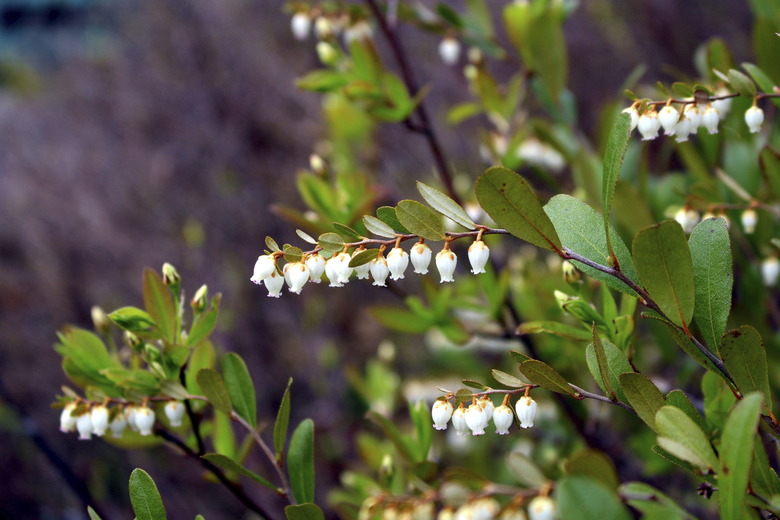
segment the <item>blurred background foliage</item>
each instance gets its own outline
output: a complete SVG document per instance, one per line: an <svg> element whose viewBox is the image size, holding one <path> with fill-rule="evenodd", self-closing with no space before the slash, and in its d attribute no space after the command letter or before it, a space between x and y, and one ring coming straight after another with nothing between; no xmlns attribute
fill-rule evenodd
<svg viewBox="0 0 780 520"><path fill-rule="evenodd" d="M461 377L486 380L489 366L511 368L504 343L455 350L440 334L391 336L366 312L371 304L396 305L407 293L426 298L422 283L413 278L386 292L352 284L339 290L308 286L304 296L270 300L247 280L265 235L296 243L294 228L278 215L286 208L305 209L295 183L311 152L337 129L342 107L321 103L321 95L295 90L294 80L319 65L313 43L294 43L281 3L272 0L174 1L3 0L0 4L0 321L0 461L7 477L0 491L0 518L83 518L82 503L62 479L80 480L108 517L128 515L127 478L133 467L146 467L154 477L169 508L178 517L241 518L243 509L225 492L204 481L196 466L166 448L123 452L101 441L83 443L57 432L57 413L49 408L53 394L64 381L53 346L56 330L66 323L89 327L92 304L109 310L139 301L142 268L176 264L190 294L202 283L223 294L221 319L215 340L222 349L241 353L256 379L260 417L273 417L288 377L293 376L293 422L311 416L317 424L319 504L342 482L356 484L355 469L378 468L386 440L363 417L368 408L406 418L404 398L433 397L436 385L453 388ZM621 99L625 79L640 66L646 83L696 77L695 51L711 37L723 38L737 63L756 59L751 50L753 22L748 4L726 0L670 0L626 1L592 0L578 5L564 26L569 58L568 85L576 102L577 129L592 142L599 141L602 117ZM466 84L460 69L443 66L437 52L440 36L410 30L402 33L418 82L432 89L426 101L464 195L485 166L479 155L480 120L449 127L445 118L451 105L465 102ZM432 161L423 141L399 125L374 126L367 121L358 134L341 136L360 152L359 163L381 188L372 194L375 207L415 195L414 180L433 181ZM564 289L557 261L523 247L509 266L513 281L520 313L527 319L541 319L557 312L552 290ZM570 452L569 425L551 405L540 412L540 427L528 434L497 438L471 451L463 447L456 460L496 479L487 454L536 439L537 460L554 472L559 452ZM620 452L647 448L623 444L624 439L597 422L575 425L600 437L617 462L621 478L635 478L639 470ZM577 370L582 361L552 336L534 336L541 359L553 357L559 371ZM654 174L688 167L661 144L646 149ZM670 198L685 204L686 185L668 175L651 218L659 220ZM648 455L645 462L669 490L688 479ZM465 279L457 294L472 302L484 279ZM657 367L676 360L679 352L670 346L643 355L658 356ZM574 185L566 168L553 179L564 191ZM502 64L493 73L504 82L515 72L510 64ZM769 344L774 323L755 323L760 329ZM765 295L747 295L744 301L762 301ZM638 419L622 416L627 428ZM567 410L574 422L584 414Z"/></svg>

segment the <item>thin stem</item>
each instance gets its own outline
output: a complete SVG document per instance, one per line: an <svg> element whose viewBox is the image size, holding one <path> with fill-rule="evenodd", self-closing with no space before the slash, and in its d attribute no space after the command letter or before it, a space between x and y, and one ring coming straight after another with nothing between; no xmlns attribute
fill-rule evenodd
<svg viewBox="0 0 780 520"><path fill-rule="evenodd" d="M619 406L622 408L635 414L637 413L634 408L629 405L618 400L613 400L605 396L600 395L589 392L573 384L569 383L569 386L580 394L581 394L583 398L588 398Z"/></svg>
<svg viewBox="0 0 780 520"><path fill-rule="evenodd" d="M198 454L201 455L205 454L205 444L201 435L199 427L200 425L200 418L195 414L190 402L190 399L185 399L184 402L186 413L190 421L198 449ZM182 386L186 387L185 367L182 367L179 375Z"/></svg>

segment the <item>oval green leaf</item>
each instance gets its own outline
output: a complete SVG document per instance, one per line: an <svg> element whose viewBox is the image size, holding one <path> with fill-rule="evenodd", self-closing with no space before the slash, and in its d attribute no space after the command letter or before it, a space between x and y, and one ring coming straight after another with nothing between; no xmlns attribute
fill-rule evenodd
<svg viewBox="0 0 780 520"><path fill-rule="evenodd" d="M519 370L530 382L550 391L578 397L579 395L558 372L550 366L536 359L530 359L519 364Z"/></svg>
<svg viewBox="0 0 780 520"><path fill-rule="evenodd" d="M469 230L475 229L476 225L461 206L451 198L442 192L417 180L417 187L424 200L434 209L453 221Z"/></svg>
<svg viewBox="0 0 780 520"><path fill-rule="evenodd" d="M521 484L531 488L537 488L544 484L547 480L543 473L533 461L526 455L517 451L513 451L507 457L507 465L510 472L515 479Z"/></svg>
<svg viewBox="0 0 780 520"><path fill-rule="evenodd" d="M406 228L413 234L431 241L442 241L445 237L445 229L440 215L421 203L413 200L402 200L396 206L396 215L402 225Z"/></svg>
<svg viewBox="0 0 780 520"><path fill-rule="evenodd" d="M197 372L196 379L199 386L204 395L211 403L215 408L229 415L232 411L231 399L223 380L219 373L210 368L203 368Z"/></svg>
<svg viewBox="0 0 780 520"><path fill-rule="evenodd" d="M761 337L757 330L750 326L745 325L735 330L728 331L723 337L720 344L720 352L726 368L731 375L739 390L744 394L755 391L761 392L766 400L765 406L771 410L772 406L771 392L768 375L768 365L766 351Z"/></svg>
<svg viewBox="0 0 780 520"><path fill-rule="evenodd" d="M351 259L349 263L349 267L354 268L365 264L370 262L379 256L379 249L366 249L355 254Z"/></svg>
<svg viewBox="0 0 780 520"><path fill-rule="evenodd" d="M609 489L602 483L585 476L575 475L562 478L557 483L554 496L559 507L561 520L630 520L632 516L621 502L615 491Z"/></svg>
<svg viewBox="0 0 780 520"><path fill-rule="evenodd" d="M658 431L656 427L655 418L658 411L664 405L665 401L664 397L658 388L647 377L640 373L631 372L621 374L618 378L622 389L625 394L629 404L633 407L639 417L643 421L653 430Z"/></svg>
<svg viewBox="0 0 780 520"><path fill-rule="evenodd" d="M375 217L369 215L363 216L363 222L367 230L371 233L375 235L387 238L395 238L396 234L392 227L381 220Z"/></svg>
<svg viewBox="0 0 780 520"><path fill-rule="evenodd" d="M156 324L164 340L174 344L177 340L176 335L177 323L176 308L171 291L164 283L158 274L151 269L147 268L144 272L143 279L143 296L145 308Z"/></svg>
<svg viewBox="0 0 780 520"><path fill-rule="evenodd" d="M492 369L492 374L495 380L501 384L508 387L513 388L522 388L528 385L518 378L500 370L496 369Z"/></svg>
<svg viewBox="0 0 780 520"><path fill-rule="evenodd" d="M282 463L289 422L290 410L291 404L290 389L293 379L290 378L280 403L275 422L273 434L274 446L277 462Z"/></svg>
<svg viewBox="0 0 780 520"><path fill-rule="evenodd" d="M278 492L279 488L261 476L253 472L242 465L237 463L230 458L222 454L216 453L208 453L201 457L210 463L221 468L250 478L272 490Z"/></svg>
<svg viewBox="0 0 780 520"><path fill-rule="evenodd" d="M702 429L683 411L673 406L665 405L658 410L655 417L655 422L659 436L658 441L660 446L674 455L696 466L705 471L713 470L719 467L717 458L710 443Z"/></svg>
<svg viewBox="0 0 780 520"><path fill-rule="evenodd" d="M153 480L148 473L138 467L132 471L129 481L129 492L133 511L137 520L165 520L167 516L160 494Z"/></svg>
<svg viewBox="0 0 780 520"><path fill-rule="evenodd" d="M288 453L288 473L293 495L296 501L300 503L308 503L314 500L315 483L314 460L314 422L310 419L304 419L295 429L291 438Z"/></svg>
<svg viewBox="0 0 780 520"><path fill-rule="evenodd" d="M395 208L388 206L379 207L376 212L378 218L382 221L390 226L396 233L405 234L411 234L399 221L396 214Z"/></svg>
<svg viewBox="0 0 780 520"><path fill-rule="evenodd" d="M760 393L749 393L735 407L728 417L721 437L720 452L720 470L718 474L718 482L720 494L720 514L722 520L739 520L743 518L746 494L750 473L753 450L763 398Z"/></svg>
<svg viewBox="0 0 780 520"><path fill-rule="evenodd" d="M315 504L311 503L307 503L303 504L285 506L285 515L287 520L325 520L324 514L321 508Z"/></svg>
<svg viewBox="0 0 780 520"><path fill-rule="evenodd" d="M606 243L610 256L614 256L612 240L612 234L609 222L615 188L622 166L630 138L630 130L631 118L629 114L621 112L612 127L608 140L603 163L602 188L603 224L606 236Z"/></svg>
<svg viewBox="0 0 780 520"><path fill-rule="evenodd" d="M343 238L339 234L332 232L328 232L319 236L318 242L319 246L324 250L333 252L342 250L345 243Z"/></svg>
<svg viewBox="0 0 780 520"><path fill-rule="evenodd" d="M252 428L256 427L257 420L256 397L254 384L250 374L244 361L240 356L234 353L227 353L222 360L222 371L226 388L233 406L237 414L249 423Z"/></svg>

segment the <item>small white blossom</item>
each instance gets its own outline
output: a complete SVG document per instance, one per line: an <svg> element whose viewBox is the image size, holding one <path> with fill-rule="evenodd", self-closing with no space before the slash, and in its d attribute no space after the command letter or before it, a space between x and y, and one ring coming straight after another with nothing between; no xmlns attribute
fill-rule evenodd
<svg viewBox="0 0 780 520"><path fill-rule="evenodd" d="M754 232L758 222L758 215L755 209L749 208L744 210L741 216L741 223L745 233L747 234L751 234Z"/></svg>
<svg viewBox="0 0 780 520"><path fill-rule="evenodd" d="M660 121L658 117L658 113L654 110L648 110L640 116L637 127L642 136L642 140L651 140L656 138L661 127Z"/></svg>
<svg viewBox="0 0 780 520"><path fill-rule="evenodd" d="M307 12L299 11L294 14L291 20L291 28L294 38L299 41L303 41L307 39L311 28L311 19Z"/></svg>
<svg viewBox="0 0 780 520"><path fill-rule="evenodd" d="M780 276L780 261L774 255L763 260L760 267L763 282L765 286L770 287L775 286Z"/></svg>
<svg viewBox="0 0 780 520"><path fill-rule="evenodd" d="M305 263L309 270L310 276L310 281L316 283L321 283L321 278L325 270L326 260L320 253L315 253L310 255L306 258Z"/></svg>
<svg viewBox="0 0 780 520"><path fill-rule="evenodd" d="M78 416L76 420L76 428L79 434L79 440L90 440L93 431L91 417L91 413L87 411Z"/></svg>
<svg viewBox="0 0 780 520"><path fill-rule="evenodd" d="M348 266L351 260L350 253L342 252L333 256L336 260L336 275L339 283L344 284L348 283L354 269Z"/></svg>
<svg viewBox="0 0 780 520"><path fill-rule="evenodd" d="M512 424L514 419L514 414L510 407L504 404L503 404L495 408L492 415L497 434L504 435L509 433L509 428Z"/></svg>
<svg viewBox="0 0 780 520"><path fill-rule="evenodd" d="M717 110L721 118L725 118L729 112L731 108L732 99L730 98L723 99L712 101L713 108ZM715 92L715 96L718 97L731 94L725 87L719 87Z"/></svg>
<svg viewBox="0 0 780 520"><path fill-rule="evenodd" d="M429 501L427 502L419 502L414 505L412 516L412 520L434 520L435 516L435 505L433 501Z"/></svg>
<svg viewBox="0 0 780 520"><path fill-rule="evenodd" d="M102 437L108 428L109 422L109 413L108 408L104 405L96 405L91 408L90 417L92 424L92 433L97 436Z"/></svg>
<svg viewBox="0 0 780 520"><path fill-rule="evenodd" d="M303 287L310 278L310 273L304 262L295 262L293 263L289 263L284 266L284 277L290 291L296 294L300 294Z"/></svg>
<svg viewBox="0 0 780 520"><path fill-rule="evenodd" d="M443 62L447 65L453 65L457 63L459 59L461 51L461 46L457 39L450 37L446 37L441 42L438 48L439 54Z"/></svg>
<svg viewBox="0 0 780 520"><path fill-rule="evenodd" d="M270 255L260 255L258 258L254 267L253 276L249 279L256 284L260 284L265 279L270 276L276 270L276 260L274 256Z"/></svg>
<svg viewBox="0 0 780 520"><path fill-rule="evenodd" d="M343 35L345 43L348 47L353 41L366 40L370 40L373 36L373 30L369 24L365 20L361 20L352 25L344 30Z"/></svg>
<svg viewBox="0 0 780 520"><path fill-rule="evenodd" d="M698 129L702 122L703 115L701 109L695 104L689 104L685 106L684 113L691 121L691 133L696 133Z"/></svg>
<svg viewBox="0 0 780 520"><path fill-rule="evenodd" d="M370 262L366 262L354 268L354 271L356 275L356 279L369 279L370 269ZM354 259L356 255L367 250L363 248L359 248L354 251L351 258Z"/></svg>
<svg viewBox="0 0 780 520"><path fill-rule="evenodd" d="M319 58L321 62L325 65L334 65L338 57L338 52L334 46L328 42L321 41L316 44L316 51Z"/></svg>
<svg viewBox="0 0 780 520"><path fill-rule="evenodd" d="M669 136L674 135L677 122L679 118L679 112L675 108L669 105L663 107L659 113L658 118L661 125L664 130L664 133Z"/></svg>
<svg viewBox="0 0 780 520"><path fill-rule="evenodd" d="M325 265L325 274L329 282L329 287L343 287L343 283L338 282L338 271L340 263L340 259L337 259L337 255L333 255L330 259L328 259Z"/></svg>
<svg viewBox="0 0 780 520"><path fill-rule="evenodd" d="M185 410L185 406L181 401L175 400L167 401L164 407L164 411L172 427L180 427L182 424L182 420L184 416Z"/></svg>
<svg viewBox="0 0 780 520"><path fill-rule="evenodd" d="M134 417L134 421L140 435L146 436L151 435L155 420L155 413L152 409L145 405L135 408Z"/></svg>
<svg viewBox="0 0 780 520"><path fill-rule="evenodd" d="M749 128L751 133L758 133L764 120L764 113L762 109L756 106L751 106L746 112L744 116L745 121Z"/></svg>
<svg viewBox="0 0 780 520"><path fill-rule="evenodd" d="M424 243L417 243L411 248L410 255L410 259L416 274L427 274L429 265L432 257L432 252L429 246Z"/></svg>
<svg viewBox="0 0 780 520"><path fill-rule="evenodd" d="M487 414L483 408L478 404L471 404L468 408L465 417L466 423L474 436L482 435L485 433L484 429L488 423Z"/></svg>
<svg viewBox="0 0 780 520"><path fill-rule="evenodd" d="M75 402L68 402L62 410L60 417L60 431L64 433L71 432L75 430L76 426L77 418L72 415L72 411L76 408Z"/></svg>
<svg viewBox="0 0 780 520"><path fill-rule="evenodd" d="M315 20L315 32L319 40L326 39L334 35L335 29L333 23L327 17L321 16Z"/></svg>
<svg viewBox="0 0 780 520"><path fill-rule="evenodd" d="M528 428L533 427L533 421L536 414L537 404L530 396L523 396L516 403L515 409L522 428Z"/></svg>
<svg viewBox="0 0 780 520"><path fill-rule="evenodd" d="M486 273L485 269L489 256L489 249L482 240L477 240L471 244L468 250L468 257L472 268L471 270L472 274Z"/></svg>
<svg viewBox="0 0 780 520"><path fill-rule="evenodd" d="M695 130L693 126L693 122L689 115L683 112L683 115L676 124L674 128L674 134L677 142L679 143L688 141L689 135Z"/></svg>
<svg viewBox="0 0 780 520"><path fill-rule="evenodd" d="M132 405L128 405L124 411L124 417L125 415L127 425L132 431L137 432L138 430L135 420L136 416L136 406Z"/></svg>
<svg viewBox="0 0 780 520"><path fill-rule="evenodd" d="M266 287L268 291L268 297L280 298L281 293L283 286L284 288L285 279L282 275L275 271L274 271L271 276L267 277L263 282Z"/></svg>
<svg viewBox="0 0 780 520"><path fill-rule="evenodd" d="M704 110L702 117L702 125L708 130L709 134L714 134L718 133L718 126L720 118L719 111L711 105Z"/></svg>
<svg viewBox="0 0 780 520"><path fill-rule="evenodd" d="M379 256L369 263L371 275L374 281L372 285L377 286L386 287L386 280L390 273L387 261L383 256Z"/></svg>
<svg viewBox="0 0 780 520"><path fill-rule="evenodd" d="M447 430L447 424L452 416L454 411L453 405L447 400L437 399L434 403L432 409L432 419L434 424L434 428L438 430Z"/></svg>
<svg viewBox="0 0 780 520"><path fill-rule="evenodd" d="M393 280L404 279L404 270L408 267L409 261L409 254L400 247L395 247L387 254L387 262L391 275L391 279Z"/></svg>
<svg viewBox="0 0 780 520"><path fill-rule="evenodd" d="M528 510L530 520L553 520L557 514L555 502L551 498L544 496L537 496L529 503Z"/></svg>
<svg viewBox="0 0 780 520"><path fill-rule="evenodd" d="M484 497L473 500L470 504L472 509L471 513L470 520L493 520L500 510L500 506L494 498L490 497Z"/></svg>
<svg viewBox="0 0 780 520"><path fill-rule="evenodd" d="M691 208L687 207L682 207L675 215L675 219L682 227L686 234L690 234L693 230L699 221L699 213Z"/></svg>
<svg viewBox="0 0 780 520"><path fill-rule="evenodd" d="M457 256L449 249L444 249L437 254L435 259L437 268L441 278L440 283L449 282L455 282L453 277L457 262Z"/></svg>
<svg viewBox="0 0 780 520"><path fill-rule="evenodd" d="M497 520L527 520L527 517L525 513L521 508L517 507L510 507L503 510L499 516Z"/></svg>
<svg viewBox="0 0 780 520"><path fill-rule="evenodd" d="M115 414L114 418L110 421L109 426L113 438L121 438L128 423L125 415L124 411L120 411L119 413Z"/></svg>
<svg viewBox="0 0 780 520"><path fill-rule="evenodd" d="M486 421L489 422L492 418L495 407L494 403L488 395L484 395L478 399L477 402L483 409L486 413Z"/></svg>
<svg viewBox="0 0 780 520"><path fill-rule="evenodd" d="M469 432L469 428L466 421L466 415L467 411L464 406L460 405L453 413L452 418L452 423L456 433L459 436L466 436Z"/></svg>
<svg viewBox="0 0 780 520"><path fill-rule="evenodd" d="M637 127L639 119L639 114L637 109L635 105L631 105L633 106L626 108L621 111L630 115L630 127L629 132L633 131Z"/></svg>

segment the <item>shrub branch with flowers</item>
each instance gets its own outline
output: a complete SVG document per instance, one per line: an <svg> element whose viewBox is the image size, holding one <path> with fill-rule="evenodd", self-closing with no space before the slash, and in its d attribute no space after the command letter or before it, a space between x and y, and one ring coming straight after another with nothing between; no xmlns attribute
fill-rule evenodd
<svg viewBox="0 0 780 520"><path fill-rule="evenodd" d="M315 153L297 183L308 213L281 206L276 211L303 229L295 230L304 248L267 239L250 278L276 299L286 292L308 296L310 282L351 291L359 283L381 287L400 282L410 268L421 277L425 299L406 297L404 308L379 306L371 313L387 328L404 333L438 333L446 344L485 344L485 323L494 324L505 362L490 371L498 387L462 376L462 388L440 388L429 403L411 402L408 424L398 425L388 410L368 412L390 443L372 440L364 471L345 474L341 489L330 492L328 503L344 518L522 519L687 518L718 512L724 519L773 518L780 513L780 480L777 475L780 425L773 411L778 324L754 309L760 298L777 314L774 291L780 272L774 237L780 194L780 137L761 105L778 102L777 67L766 61L734 68L718 39L703 46L700 84L657 85L665 99L657 101L627 91L631 107L610 109L608 137L595 146L574 129L574 101L566 86L566 55L562 25L576 3L540 0L510 2L501 12L509 48L502 47L486 3L471 0L463 14L442 3L433 12L399 3L291 3L293 35L303 42L314 28L321 67L300 79L298 87L323 94L326 116L333 127L359 129L350 139L334 130L325 157ZM236 353L218 357L208 338L216 323L220 297L208 301L205 286L196 293L188 327L178 273L166 264L161 276L148 270L143 278L145 310L126 306L107 315L95 311L97 334L69 327L60 334L64 373L84 392L63 389L61 427L86 439L111 432L117 443L169 442L194 458L258 516L275 517L246 494L239 476L266 487L284 501L287 519L323 519L314 490L314 423L302 420L289 439L290 387L283 393L270 444L259 430L252 373ZM438 50L446 66L462 61L461 40L471 45L463 72L472 100L453 108L448 119L454 124L481 114L489 127L481 135L481 152L490 166L466 191L452 174L397 32L402 23L442 35ZM427 141L443 190L418 180L419 198L376 208L368 175L358 173L365 136L379 123L402 123ZM484 436L491 423L499 436L545 424L550 436L570 436L554 443L539 433L534 442L501 454L481 444L482 470L444 466L461 452L467 437ZM645 142L667 134L688 175L650 176L643 162L647 148L630 135L636 128ZM274 475L263 476L243 464L246 454L225 448L219 437L235 436L231 423L270 461ZM578 195L557 194L542 202L535 189L566 165L572 171ZM138 470L131 478L131 497L148 501L164 515L162 501L147 473ZM521 71L504 83L490 72L490 59L519 58ZM688 491L653 486L668 472L688 473ZM379 29L399 70L398 76L385 67L373 38ZM457 247L465 242L471 277L459 274ZM613 441L590 430L613 421L620 432ZM757 2L756 18L765 30L771 2ZM562 282L551 283L546 273L541 258L564 273ZM558 407L574 426L571 432L552 425ZM125 348L116 347L113 327L124 330ZM431 430L455 431L455 438L434 438ZM438 446L446 440L453 452L444 460ZM427 281L433 262L440 284ZM512 263L524 254L525 272ZM392 380L379 369L374 380ZM735 136L721 137L724 126Z"/></svg>

